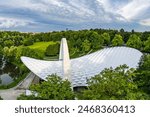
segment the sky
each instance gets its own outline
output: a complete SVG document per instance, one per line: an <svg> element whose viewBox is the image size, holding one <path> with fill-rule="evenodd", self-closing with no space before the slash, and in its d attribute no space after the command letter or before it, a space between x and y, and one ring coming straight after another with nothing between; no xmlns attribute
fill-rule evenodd
<svg viewBox="0 0 150 117"><path fill-rule="evenodd" d="M119 29L123 28L127 31L131 31L133 29L136 31L150 31L150 0L0 0L0 30L12 30L24 32L40 32L59 31L68 29L71 30L78 30L96 28L115 29Z"/></svg>

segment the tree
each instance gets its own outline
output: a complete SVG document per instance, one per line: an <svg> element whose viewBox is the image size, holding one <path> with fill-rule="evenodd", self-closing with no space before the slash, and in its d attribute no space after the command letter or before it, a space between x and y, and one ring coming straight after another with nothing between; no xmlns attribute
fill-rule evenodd
<svg viewBox="0 0 150 117"><path fill-rule="evenodd" d="M3 53L5 57L8 57L9 55L9 48L8 47L4 47L3 49Z"/></svg>
<svg viewBox="0 0 150 117"><path fill-rule="evenodd" d="M112 41L112 46L119 46L123 45L123 40L121 35L117 34L116 34Z"/></svg>
<svg viewBox="0 0 150 117"><path fill-rule="evenodd" d="M3 48L0 44L0 56L3 52Z"/></svg>
<svg viewBox="0 0 150 117"><path fill-rule="evenodd" d="M81 50L82 40L80 38L76 40L76 44L75 44L78 49L79 47L79 50Z"/></svg>
<svg viewBox="0 0 150 117"><path fill-rule="evenodd" d="M75 98L75 96L71 88L71 85L69 81L67 80L63 80L59 77L55 75L50 75L52 76L48 76L47 81L44 81L40 84L32 85L30 89L32 91L33 91L32 95L30 96L20 95L22 96L17 99L33 99L54 100L71 100Z"/></svg>
<svg viewBox="0 0 150 117"><path fill-rule="evenodd" d="M26 38L25 40L24 38L23 45L27 46L32 45L33 45L33 40L30 38Z"/></svg>
<svg viewBox="0 0 150 117"><path fill-rule="evenodd" d="M21 58L20 60L21 56L25 56L34 58L41 59L43 58L43 55L37 50L31 49L28 47L24 46L20 46L18 47L17 48L17 52L16 50L15 58L13 62L17 63L18 64L22 63L21 62Z"/></svg>
<svg viewBox="0 0 150 117"><path fill-rule="evenodd" d="M144 44L145 48L144 46L144 51L150 53L150 36L149 35L147 42L146 40Z"/></svg>
<svg viewBox="0 0 150 117"><path fill-rule="evenodd" d="M48 56L56 56L59 52L59 43L55 43L57 44L50 44L46 49L45 55Z"/></svg>
<svg viewBox="0 0 150 117"><path fill-rule="evenodd" d="M96 32L91 32L91 34L89 38L89 39L91 43L92 48L95 49L100 49L102 46L104 41L102 37ZM87 36L87 38L88 38L88 37Z"/></svg>
<svg viewBox="0 0 150 117"><path fill-rule="evenodd" d="M120 34L122 37L124 41L124 36L125 32L123 28L121 29L120 30Z"/></svg>
<svg viewBox="0 0 150 117"><path fill-rule="evenodd" d="M36 58L42 58L42 54L41 56L40 52L37 51L29 48L30 47L20 46L18 47L14 46L9 47L11 48L5 47L4 46L3 53L5 57L9 62L13 62L20 63L21 62L20 59L21 56L26 56Z"/></svg>
<svg viewBox="0 0 150 117"><path fill-rule="evenodd" d="M146 31L141 34L141 39L142 41L146 41L150 35L150 32L148 31Z"/></svg>
<svg viewBox="0 0 150 117"><path fill-rule="evenodd" d="M7 53L7 57L9 60L10 61L14 61L16 55L17 49L17 47L13 46L12 45L9 49L9 52Z"/></svg>
<svg viewBox="0 0 150 117"><path fill-rule="evenodd" d="M103 32L102 37L104 41L104 44L108 46L109 44L110 46L110 35L108 33L104 33Z"/></svg>
<svg viewBox="0 0 150 117"><path fill-rule="evenodd" d="M130 32L124 32L124 43L128 43L127 42L131 34Z"/></svg>
<svg viewBox="0 0 150 117"><path fill-rule="evenodd" d="M134 29L132 29L131 32L133 35L135 33Z"/></svg>
<svg viewBox="0 0 150 117"><path fill-rule="evenodd" d="M137 74L134 80L135 80L135 82L139 85L137 86L148 94L150 95L150 55L144 55L142 59L141 58L141 63L140 61L139 67L137 71Z"/></svg>
<svg viewBox="0 0 150 117"><path fill-rule="evenodd" d="M82 43L82 49L84 52L88 52L90 50L91 46L91 44L89 40L85 39Z"/></svg>
<svg viewBox="0 0 150 117"><path fill-rule="evenodd" d="M89 80L87 89L83 90L82 94L83 95L79 97L80 99L91 100L95 99L98 100L108 100L112 99L123 100L140 99L147 99L148 97L145 93L138 89L137 85L133 81L134 75L135 77L134 69L129 69L125 64L114 69L111 68L103 70L102 72Z"/></svg>
<svg viewBox="0 0 150 117"><path fill-rule="evenodd" d="M5 42L4 40L4 45L9 47L14 45L14 42L11 40L6 40Z"/></svg>
<svg viewBox="0 0 150 117"><path fill-rule="evenodd" d="M141 42L140 37L135 34L131 34L133 35L130 35L129 39L126 44L128 46L133 48L140 49L142 46L142 40Z"/></svg>

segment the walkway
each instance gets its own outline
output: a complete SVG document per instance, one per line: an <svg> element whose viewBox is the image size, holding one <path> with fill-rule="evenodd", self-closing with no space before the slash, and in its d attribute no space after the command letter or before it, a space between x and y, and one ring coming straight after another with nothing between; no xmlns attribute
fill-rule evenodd
<svg viewBox="0 0 150 117"><path fill-rule="evenodd" d="M33 73L29 73L27 77L16 86L10 89L2 90L0 90L0 96L5 100L16 100L17 98L20 94L25 93L25 90L28 89L32 82L35 76Z"/></svg>

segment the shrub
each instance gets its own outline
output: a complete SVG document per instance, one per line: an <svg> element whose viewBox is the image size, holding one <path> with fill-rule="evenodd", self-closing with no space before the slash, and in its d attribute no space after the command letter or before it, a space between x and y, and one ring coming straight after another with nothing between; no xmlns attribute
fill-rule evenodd
<svg viewBox="0 0 150 117"><path fill-rule="evenodd" d="M59 52L59 43L55 43L57 44L49 45L46 49L45 55L48 56L56 56Z"/></svg>

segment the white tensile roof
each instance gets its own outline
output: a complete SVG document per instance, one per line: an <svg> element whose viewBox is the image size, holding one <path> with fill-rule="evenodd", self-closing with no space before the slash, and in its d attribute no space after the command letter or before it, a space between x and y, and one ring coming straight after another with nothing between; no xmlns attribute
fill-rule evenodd
<svg viewBox="0 0 150 117"><path fill-rule="evenodd" d="M85 56L73 59L70 60L71 69L71 73L72 83L73 87L80 86L87 86L87 79L91 78L91 77L96 75L106 68L110 68L110 67L114 68L120 65L126 64L127 65L131 68L137 68L139 62L142 55L143 54L139 51L135 49L127 47L113 47L109 48L106 48ZM47 76L52 74L56 74L61 77L62 77L62 61L49 61L39 60L27 57L21 57L21 59L26 66L35 74L42 79L45 80Z"/></svg>

